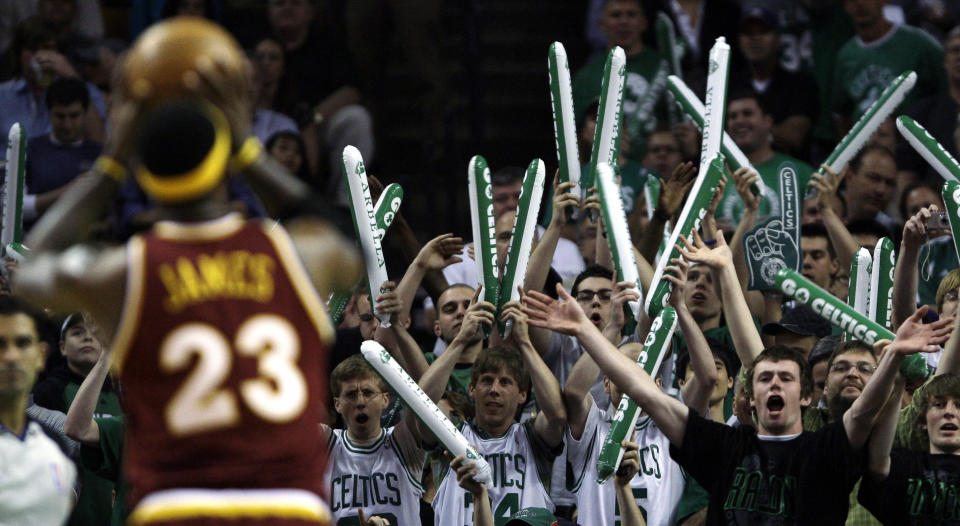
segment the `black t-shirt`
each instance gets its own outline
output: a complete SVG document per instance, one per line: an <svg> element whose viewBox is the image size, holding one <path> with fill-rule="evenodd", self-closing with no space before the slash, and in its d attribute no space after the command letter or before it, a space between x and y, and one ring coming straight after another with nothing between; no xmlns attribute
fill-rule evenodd
<svg viewBox="0 0 960 526"><path fill-rule="evenodd" d="M957 157L958 153L955 138L955 132L957 125L958 104L947 92L919 100L904 112L907 115L923 126L952 156ZM942 183L942 177L898 134L897 156L896 161L899 169L913 171L919 174L921 178L938 184Z"/></svg>
<svg viewBox="0 0 960 526"><path fill-rule="evenodd" d="M310 31L307 41L298 48L286 51L284 72L279 85L274 109L292 117L301 127L313 121L312 107L341 87L353 86L353 66L350 60L348 51L340 40L333 37L331 33L314 26Z"/></svg>
<svg viewBox="0 0 960 526"><path fill-rule="evenodd" d="M842 423L829 424L817 432L804 432L795 438L787 440L761 440L752 430L734 428L707 420L690 411L682 447L671 446L670 455L708 491L710 499L706 525L842 525L847 515L850 493L861 473L862 456L851 447Z"/></svg>
<svg viewBox="0 0 960 526"><path fill-rule="evenodd" d="M944 454L917 453L905 449L894 449L891 454L891 463L889 476L881 482L875 482L865 475L858 494L858 501L885 525L915 525L919 526L960 525L960 456Z"/></svg>
<svg viewBox="0 0 960 526"><path fill-rule="evenodd" d="M729 92L733 93L737 91L751 91L757 94L767 111L771 113L775 124L780 124L789 117L797 115L809 117L814 122L818 116L820 102L816 81L811 74L803 72L790 72L778 66L763 92L758 91L752 81L749 69L744 67L730 74Z"/></svg>

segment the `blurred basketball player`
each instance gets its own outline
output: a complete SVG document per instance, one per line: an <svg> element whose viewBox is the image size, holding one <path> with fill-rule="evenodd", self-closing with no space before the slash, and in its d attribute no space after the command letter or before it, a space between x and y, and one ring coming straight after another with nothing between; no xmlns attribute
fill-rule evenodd
<svg viewBox="0 0 960 526"><path fill-rule="evenodd" d="M231 211L225 193L228 172L241 173L277 205L307 201L305 187L276 165L249 134L250 103L244 86L218 60L198 59L185 85L199 96L162 98L145 103L146 97L128 90L115 104L111 116L111 136L92 173L70 189L35 228L26 243L34 251L17 276L15 286L24 297L60 311L90 310L113 343L113 366L122 384L126 419L125 474L130 485L131 524L162 525L327 525L330 515L323 498L324 448L317 434L327 392L326 353L334 334L319 297L352 285L359 276L359 259L353 245L320 220L302 220L286 229L271 221L249 220ZM165 220L120 248L78 244L113 196L125 174L130 165L139 184L161 207Z"/></svg>

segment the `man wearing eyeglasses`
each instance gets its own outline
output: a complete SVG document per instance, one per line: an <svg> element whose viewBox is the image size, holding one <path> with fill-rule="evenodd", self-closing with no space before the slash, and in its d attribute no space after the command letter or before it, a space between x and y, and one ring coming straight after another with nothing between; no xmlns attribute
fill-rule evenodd
<svg viewBox="0 0 960 526"><path fill-rule="evenodd" d="M830 357L827 364L827 376L823 396L824 406L808 408L804 416L804 430L816 431L828 423L838 420L861 394L866 384L872 377L877 365L877 360L873 348L857 340L841 343Z"/></svg>
<svg viewBox="0 0 960 526"><path fill-rule="evenodd" d="M388 408L390 401L385 383L358 353L341 362L333 371L330 381L336 411L342 416L347 429L332 430L326 426L321 427L328 439L329 454L330 508L337 524L346 519L356 521L362 511L370 520L370 524L388 524L392 526L421 523L419 501L423 493L421 479L425 458L413 413L408 411L406 417L397 426L386 428L381 427L381 414Z"/></svg>

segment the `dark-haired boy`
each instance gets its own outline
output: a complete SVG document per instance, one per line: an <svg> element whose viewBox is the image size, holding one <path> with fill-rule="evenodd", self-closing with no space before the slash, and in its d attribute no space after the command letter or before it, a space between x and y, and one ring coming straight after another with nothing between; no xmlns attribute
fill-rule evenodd
<svg viewBox="0 0 960 526"><path fill-rule="evenodd" d="M817 433L802 432L801 409L810 403L812 383L807 362L797 351L776 346L760 352L748 370L746 387L758 424L756 433L708 421L662 391L648 375L606 341L568 294L558 289L562 302L532 291L525 299L524 311L531 316L531 326L545 326L577 337L605 373L647 412L671 441L671 456L711 493L707 523L824 524L842 523L847 514L849 493L860 474L861 452L876 416L881 410L903 355L931 350L949 334L946 320L926 325L919 323L926 308L914 314L899 330L897 339L889 345L874 380L840 422L829 425Z"/></svg>

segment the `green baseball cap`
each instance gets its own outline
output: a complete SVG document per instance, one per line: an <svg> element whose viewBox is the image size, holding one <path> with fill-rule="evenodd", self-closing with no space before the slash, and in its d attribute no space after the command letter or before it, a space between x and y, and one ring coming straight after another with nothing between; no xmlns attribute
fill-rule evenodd
<svg viewBox="0 0 960 526"><path fill-rule="evenodd" d="M557 524L557 519L548 509L537 507L525 508L513 514L504 526L553 526Z"/></svg>

